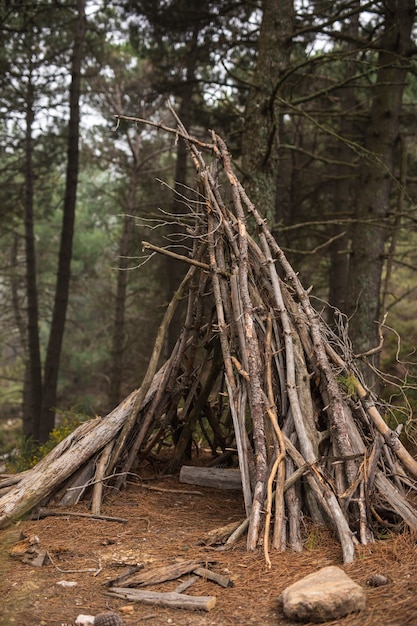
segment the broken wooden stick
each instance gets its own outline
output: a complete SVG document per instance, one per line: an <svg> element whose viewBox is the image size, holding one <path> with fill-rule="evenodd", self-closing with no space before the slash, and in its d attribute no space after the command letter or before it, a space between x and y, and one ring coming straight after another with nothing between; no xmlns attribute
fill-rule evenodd
<svg viewBox="0 0 417 626"><path fill-rule="evenodd" d="M126 523L129 521L125 518L96 514L84 513L73 511L59 511L45 508L41 507L32 514L31 519L35 520L53 516L58 517L80 517L90 519L95 519L105 521L115 522L122 523Z"/></svg>

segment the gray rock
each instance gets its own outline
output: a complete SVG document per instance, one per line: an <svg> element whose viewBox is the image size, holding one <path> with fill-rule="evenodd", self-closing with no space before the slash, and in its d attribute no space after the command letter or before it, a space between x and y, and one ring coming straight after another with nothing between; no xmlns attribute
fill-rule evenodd
<svg viewBox="0 0 417 626"><path fill-rule="evenodd" d="M305 577L286 588L281 594L279 599L283 606L284 613L287 618L299 621L318 623L338 619L348 614L365 609L366 595L361 586L356 583L341 569L335 566L329 566Z"/></svg>

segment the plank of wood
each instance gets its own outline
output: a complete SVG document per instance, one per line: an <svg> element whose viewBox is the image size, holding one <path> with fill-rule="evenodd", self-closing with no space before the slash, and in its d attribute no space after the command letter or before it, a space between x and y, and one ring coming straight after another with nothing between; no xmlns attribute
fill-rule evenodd
<svg viewBox="0 0 417 626"><path fill-rule="evenodd" d="M179 477L179 482L190 484L226 490L242 490L241 474L239 469L230 468L232 469L208 467L186 466L182 466Z"/></svg>
<svg viewBox="0 0 417 626"><path fill-rule="evenodd" d="M214 608L216 601L216 597L212 596L190 596L185 594L173 592L154 592L147 590L142 590L127 588L113 588L105 594L111 596L125 599L130 601L141 602L151 605L155 605L170 608L177 608L189 610L200 610L209 611Z"/></svg>
<svg viewBox="0 0 417 626"><path fill-rule="evenodd" d="M132 576L125 580L126 587L143 586L154 584L157 584L178 578L194 570L204 564L202 561L191 560L160 567L147 571L134 574Z"/></svg>

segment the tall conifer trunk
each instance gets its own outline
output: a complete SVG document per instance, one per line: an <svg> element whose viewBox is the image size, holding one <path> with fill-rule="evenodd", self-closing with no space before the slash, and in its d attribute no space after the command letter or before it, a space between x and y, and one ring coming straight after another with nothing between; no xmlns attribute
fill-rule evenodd
<svg viewBox="0 0 417 626"><path fill-rule="evenodd" d="M79 165L79 135L80 113L81 71L86 26L85 21L85 0L77 0L77 15L71 71L70 100L70 114L68 128L68 148L66 184L57 277L54 306L50 333L45 361L42 406L42 416L39 437L41 441L45 441L54 426L57 401L57 394L58 376L67 309L71 271L72 248L74 227Z"/></svg>
<svg viewBox="0 0 417 626"><path fill-rule="evenodd" d="M380 304L381 281L390 216L390 194L395 173L393 169L394 157L399 138L399 121L404 87L408 69L405 61L411 48L411 33L415 12L415 0L388 0L384 3L385 17L384 31L379 42L378 67L376 82L373 88L373 97L365 139L365 146L369 156L361 160L358 192L356 221L353 231L347 298L347 312L351 315L350 334L355 352L361 354L378 344L377 323L381 317Z"/></svg>
<svg viewBox="0 0 417 626"><path fill-rule="evenodd" d="M32 83L32 72L30 67L26 95L26 124L25 147L25 187L24 210L25 246L27 322L28 356L25 374L25 383L23 422L25 436L38 440L40 435L42 391L42 373L39 336L39 315L37 281L37 269L34 226L34 183L33 160L33 141L32 130L34 119L34 97Z"/></svg>
<svg viewBox="0 0 417 626"><path fill-rule="evenodd" d="M179 115L187 127L191 127L192 117L192 100L195 88L195 77L198 54L198 38L199 28L196 24L190 44L186 67L186 80L179 89L180 104L179 109ZM173 216L178 216L184 213L185 208L183 198L187 193L187 152L184 143L180 141L177 146L174 191L172 210ZM169 258L166 265L167 270L168 300L169 302L182 281L184 273L183 263ZM168 332L167 349L169 353L175 344L182 326L183 307L180 306L176 312ZM174 222L170 227L170 236L174 246L178 245L185 246L186 242L182 226ZM182 249L181 254L187 253Z"/></svg>
<svg viewBox="0 0 417 626"><path fill-rule="evenodd" d="M139 181L139 172L140 168L139 157L141 140L139 134L132 140L128 140L132 158L130 166L126 210L123 220L123 229L119 245L119 255L115 307L112 341L112 357L109 394L109 403L112 410L121 400L121 393L124 370L124 356L126 345L126 313L129 276L129 258L132 253L132 237L135 225L136 203L137 190Z"/></svg>
<svg viewBox="0 0 417 626"><path fill-rule="evenodd" d="M243 167L246 178L246 185L254 202L263 215L275 218L277 200L279 160L279 141L280 105L278 99L282 86L280 82L289 65L294 25L294 11L293 0L264 0L262 4L263 15L258 44L258 54L254 84L248 99L245 115L245 125L242 144L243 156Z"/></svg>
<svg viewBox="0 0 417 626"><path fill-rule="evenodd" d="M355 163L352 163L352 152L350 146L342 141L338 145L335 189L333 206L334 218L341 221L333 225L331 235L333 239L330 249L329 290L329 304L341 311L346 313L346 297L349 261L348 253L349 247L350 229L346 221L351 217L355 203L356 184L355 186L356 170ZM351 8L355 10L343 29L343 33L347 38L345 64L345 71L346 83L340 90L340 136L349 141L358 141L357 132L356 108L357 102L355 91L355 75L357 71L357 43L359 31L360 2L357 0Z"/></svg>

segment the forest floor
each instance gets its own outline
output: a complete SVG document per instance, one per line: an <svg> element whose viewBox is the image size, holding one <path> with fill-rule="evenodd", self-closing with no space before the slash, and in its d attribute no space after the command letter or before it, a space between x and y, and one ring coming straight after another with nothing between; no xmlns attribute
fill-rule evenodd
<svg viewBox="0 0 417 626"><path fill-rule="evenodd" d="M160 625L270 625L289 626L294 623L286 620L277 598L287 585L327 565L340 565L354 580L366 589L368 607L363 611L326 624L342 626L394 626L417 625L417 537L409 534L387 537L374 544L360 547L354 564L342 565L340 546L329 530L306 524L304 553L271 552L272 569L266 567L262 549L254 553L246 553L244 537L228 552L199 544L199 540L212 530L244 518L242 494L180 484L174 477L160 477L153 480L132 480L122 492L107 492L101 514L124 518L125 522L112 522L71 516L26 520L0 532L0 626L72 626L79 614L95 615L105 611L113 611L121 615L126 626L139 624ZM210 562L209 568L232 579L234 585L225 588L200 577L185 593L192 595L216 596L216 604L210 612L162 608L107 596L104 583L124 573L129 565L143 564L145 571L191 559ZM41 568L22 562L22 551L16 547L23 536L28 540L35 535L38 549L47 551L50 561ZM384 574L388 579L388 585L374 588L366 584L372 574ZM181 581L175 580L148 588L154 591L173 591ZM82 502L71 509L73 513L88 513L88 502ZM75 582L75 586L61 586L60 581Z"/></svg>

